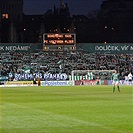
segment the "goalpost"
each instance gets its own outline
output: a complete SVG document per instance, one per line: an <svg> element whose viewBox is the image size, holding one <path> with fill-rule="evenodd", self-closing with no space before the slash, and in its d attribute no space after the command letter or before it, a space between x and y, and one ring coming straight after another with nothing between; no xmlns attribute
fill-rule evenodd
<svg viewBox="0 0 133 133"><path fill-rule="evenodd" d="M84 79L85 80L97 80L95 79L100 78L102 80L110 80L111 78L111 76L114 71L115 70L73 70L71 73L71 75L70 80L75 81Z"/></svg>

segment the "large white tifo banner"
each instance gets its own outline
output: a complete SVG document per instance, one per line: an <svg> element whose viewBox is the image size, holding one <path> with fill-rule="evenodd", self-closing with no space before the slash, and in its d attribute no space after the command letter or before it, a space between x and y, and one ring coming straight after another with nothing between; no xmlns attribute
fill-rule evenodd
<svg viewBox="0 0 133 133"><path fill-rule="evenodd" d="M74 81L41 81L41 86L74 86Z"/></svg>

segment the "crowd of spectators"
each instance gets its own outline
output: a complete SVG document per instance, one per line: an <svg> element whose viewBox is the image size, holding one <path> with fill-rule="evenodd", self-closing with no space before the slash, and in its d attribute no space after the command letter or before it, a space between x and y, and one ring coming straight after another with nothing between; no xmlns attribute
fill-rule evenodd
<svg viewBox="0 0 133 133"><path fill-rule="evenodd" d="M11 52L5 53L0 53L0 76L6 76L10 73L24 73L27 68L30 68L30 73L40 72L43 73L49 72L50 73L65 73L70 76L72 70L110 70L117 69L119 72L122 79L126 75L131 71L133 71L132 68L133 54L112 54L90 53L86 53L82 51L77 51L69 52L63 51L65 52L48 52L28 53Z"/></svg>

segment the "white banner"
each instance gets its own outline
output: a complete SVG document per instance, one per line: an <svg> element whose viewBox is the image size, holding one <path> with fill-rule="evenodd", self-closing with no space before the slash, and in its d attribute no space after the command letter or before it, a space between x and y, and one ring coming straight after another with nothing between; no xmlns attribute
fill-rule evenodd
<svg viewBox="0 0 133 133"><path fill-rule="evenodd" d="M74 81L41 81L41 86L74 86Z"/></svg>

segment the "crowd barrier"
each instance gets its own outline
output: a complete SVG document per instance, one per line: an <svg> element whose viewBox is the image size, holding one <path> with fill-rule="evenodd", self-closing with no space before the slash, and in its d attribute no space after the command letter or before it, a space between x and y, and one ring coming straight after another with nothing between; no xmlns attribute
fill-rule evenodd
<svg viewBox="0 0 133 133"><path fill-rule="evenodd" d="M75 81L75 85L112 85L112 81L110 80L99 80L101 81L93 80L83 80L85 81L80 80L79 81ZM129 84L129 82L124 80L120 80L119 84L122 85L133 85L133 80L131 84Z"/></svg>
<svg viewBox="0 0 133 133"><path fill-rule="evenodd" d="M84 85L88 86L86 85L112 85L112 81L110 80L99 80L101 81L95 80L83 80L85 81L79 80L74 81L68 80L70 81L41 81L39 85L37 80L35 85L33 82L34 81L9 81L5 82L4 86L73 86ZM120 85L133 85L133 80L131 84L129 84L129 82L124 80L120 80Z"/></svg>

